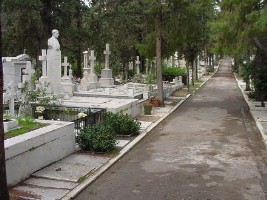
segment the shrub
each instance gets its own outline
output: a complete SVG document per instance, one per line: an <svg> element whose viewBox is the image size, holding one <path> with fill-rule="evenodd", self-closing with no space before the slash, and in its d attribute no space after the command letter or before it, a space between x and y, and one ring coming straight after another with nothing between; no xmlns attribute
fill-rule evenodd
<svg viewBox="0 0 267 200"><path fill-rule="evenodd" d="M108 112L106 115L106 119L105 123L109 124L115 131L118 135L125 135L138 134L139 132L140 126L140 122L131 116L127 114L119 113L113 114L115 113Z"/></svg>
<svg viewBox="0 0 267 200"><path fill-rule="evenodd" d="M178 67L165 67L167 66L163 67L162 74L166 76L186 76L187 74L186 68Z"/></svg>
<svg viewBox="0 0 267 200"><path fill-rule="evenodd" d="M76 141L82 150L84 150L96 152L109 152L115 148L116 142L117 137L112 127L105 123L100 123L98 124L90 125L84 128L76 137Z"/></svg>

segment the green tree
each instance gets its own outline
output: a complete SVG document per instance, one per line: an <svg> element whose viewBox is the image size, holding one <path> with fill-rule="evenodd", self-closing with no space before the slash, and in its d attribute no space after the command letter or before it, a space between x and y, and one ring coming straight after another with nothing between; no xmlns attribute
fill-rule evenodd
<svg viewBox="0 0 267 200"><path fill-rule="evenodd" d="M267 25L267 14L266 1L258 0L227 0L220 2L221 9L216 20L213 24L213 28L215 35L215 46L214 50L223 54L233 55L237 64L239 60L249 60L250 55L255 54L255 58L253 63L252 78L255 85L255 92L256 100L260 100L263 101L267 96L267 92L264 85L266 81L262 75L262 73L265 69L267 65L266 61L267 59L267 51L266 47L267 41L266 37Z"/></svg>
<svg viewBox="0 0 267 200"><path fill-rule="evenodd" d="M9 195L8 191L6 175L5 158L4 139L3 117L3 75L2 56L2 1L0 1L0 93L1 91L0 100L0 144L0 198L3 200L9 200Z"/></svg>

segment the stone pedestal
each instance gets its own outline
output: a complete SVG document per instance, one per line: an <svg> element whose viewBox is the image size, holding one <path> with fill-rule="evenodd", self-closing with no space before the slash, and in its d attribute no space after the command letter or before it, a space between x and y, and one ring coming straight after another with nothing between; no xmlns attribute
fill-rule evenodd
<svg viewBox="0 0 267 200"><path fill-rule="evenodd" d="M47 76L50 78L52 91L55 93L53 94L59 94L61 91L61 52L60 50L48 49L47 52Z"/></svg>
<svg viewBox="0 0 267 200"><path fill-rule="evenodd" d="M96 89L98 86L99 85L98 80L96 75L91 73L88 77L88 89Z"/></svg>
<svg viewBox="0 0 267 200"><path fill-rule="evenodd" d="M71 97L73 96L74 86L74 85L69 77L62 77L61 81L61 85L63 93L65 93L65 96Z"/></svg>
<svg viewBox="0 0 267 200"><path fill-rule="evenodd" d="M89 82L88 78L88 74L89 68L84 68L83 77L81 80L80 89L83 91L87 91L88 89Z"/></svg>
<svg viewBox="0 0 267 200"><path fill-rule="evenodd" d="M39 81L42 83L46 83L44 82L48 83L52 81L48 78L50 77L45 76L41 76L39 79Z"/></svg>
<svg viewBox="0 0 267 200"><path fill-rule="evenodd" d="M114 85L114 79L112 77L112 70L110 69L103 69L101 72L101 79L100 77L99 82L101 86L102 87L110 87Z"/></svg>

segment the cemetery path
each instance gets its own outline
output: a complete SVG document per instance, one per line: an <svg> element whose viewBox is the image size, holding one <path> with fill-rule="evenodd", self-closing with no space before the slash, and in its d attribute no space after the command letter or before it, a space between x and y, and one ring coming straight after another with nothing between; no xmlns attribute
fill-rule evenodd
<svg viewBox="0 0 267 200"><path fill-rule="evenodd" d="M91 199L96 200L138 200L142 199L149 200L163 199L168 200L259 200L266 199L266 191L267 169L265 164L267 159L266 152L259 133L234 78L230 70L230 62L224 60L216 74L198 91L154 129L125 156L82 192L76 199L81 200Z"/></svg>

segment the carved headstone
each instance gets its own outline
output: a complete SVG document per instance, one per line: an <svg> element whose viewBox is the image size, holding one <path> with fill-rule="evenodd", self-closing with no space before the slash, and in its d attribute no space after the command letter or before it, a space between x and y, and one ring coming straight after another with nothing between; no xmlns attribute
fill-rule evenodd
<svg viewBox="0 0 267 200"><path fill-rule="evenodd" d="M91 55L90 53L89 59L90 63L91 71L88 77L89 84L88 88L90 89L94 89L98 87L98 82L97 77L95 73L95 62L96 58L94 54L94 50L91 50Z"/></svg>
<svg viewBox="0 0 267 200"><path fill-rule="evenodd" d="M110 87L114 85L114 79L112 77L112 71L113 70L109 69L109 56L111 52L110 52L109 48L109 44L106 44L106 50L104 51L105 57L105 67L101 72L101 77L99 81L99 83L100 83L102 87Z"/></svg>
<svg viewBox="0 0 267 200"><path fill-rule="evenodd" d="M64 63L63 61L62 65L64 68L64 74L61 80L62 80L61 85L62 83L62 91L63 91L65 95L64 94L64 99L68 99L69 97L73 96L74 86L73 82L72 84L72 80L69 75L68 77L67 70L68 72L68 66L70 66L70 64L68 62L68 58L66 57L64 57ZM72 77L72 74L71 75Z"/></svg>
<svg viewBox="0 0 267 200"><path fill-rule="evenodd" d="M139 56L137 56L137 60L135 61L136 67L136 74L140 74L140 63Z"/></svg>
<svg viewBox="0 0 267 200"><path fill-rule="evenodd" d="M88 61L88 51L84 51L83 53L84 57L83 68L83 78L81 80L80 89L84 91L87 91L88 89L89 82L88 78L89 74Z"/></svg>

